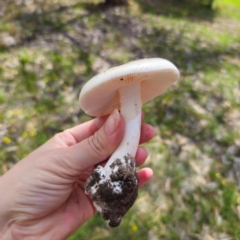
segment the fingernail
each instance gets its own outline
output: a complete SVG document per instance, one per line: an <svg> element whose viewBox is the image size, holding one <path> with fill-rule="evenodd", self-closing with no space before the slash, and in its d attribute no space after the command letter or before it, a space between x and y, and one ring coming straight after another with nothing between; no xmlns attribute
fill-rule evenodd
<svg viewBox="0 0 240 240"><path fill-rule="evenodd" d="M114 134L117 129L119 125L120 119L120 115L118 111L118 109L115 109L108 118L105 124L105 129L108 135L110 135Z"/></svg>

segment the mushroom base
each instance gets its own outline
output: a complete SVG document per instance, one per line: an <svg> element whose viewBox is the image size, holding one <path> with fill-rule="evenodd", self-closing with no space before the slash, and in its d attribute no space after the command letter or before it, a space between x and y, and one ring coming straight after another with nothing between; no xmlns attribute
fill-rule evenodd
<svg viewBox="0 0 240 240"><path fill-rule="evenodd" d="M99 166L96 167L87 181L85 185L85 192L91 194L93 202L96 208L101 214L104 220L109 220L109 226L113 227L117 227L121 222L122 218L134 203L137 197L138 193L138 185L139 181L137 171L136 173L136 168L135 159L129 154L123 158L125 159L117 159L110 165L111 171L110 176L107 176L103 167Z"/></svg>

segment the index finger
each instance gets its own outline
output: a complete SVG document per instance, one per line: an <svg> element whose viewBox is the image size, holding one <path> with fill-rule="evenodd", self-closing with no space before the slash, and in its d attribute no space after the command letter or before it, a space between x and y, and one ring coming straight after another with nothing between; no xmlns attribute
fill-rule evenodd
<svg viewBox="0 0 240 240"><path fill-rule="evenodd" d="M72 128L65 130L73 136L77 143L91 136L103 126L108 116L102 116L104 117L96 118L94 119L76 126Z"/></svg>
<svg viewBox="0 0 240 240"><path fill-rule="evenodd" d="M77 141L75 142L79 142L91 136L103 126L105 122L109 115L105 115L107 116L100 117L81 124L72 128L66 130L66 132L70 133L74 138ZM141 143L146 141L145 138L141 138ZM143 111L142 114L142 120L143 122L144 115Z"/></svg>

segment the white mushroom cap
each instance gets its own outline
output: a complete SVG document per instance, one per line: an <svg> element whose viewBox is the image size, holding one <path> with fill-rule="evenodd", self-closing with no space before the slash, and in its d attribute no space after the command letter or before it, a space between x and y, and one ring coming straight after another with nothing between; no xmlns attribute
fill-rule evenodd
<svg viewBox="0 0 240 240"><path fill-rule="evenodd" d="M84 85L79 98L81 107L88 115L100 117L109 114L115 109L120 108L119 89L122 87L135 82L141 82L141 96L142 104L154 98L162 93L172 85L179 77L179 72L175 65L167 60L159 58L151 58L149 59L145 59L133 61L123 65L111 68L95 76Z"/></svg>

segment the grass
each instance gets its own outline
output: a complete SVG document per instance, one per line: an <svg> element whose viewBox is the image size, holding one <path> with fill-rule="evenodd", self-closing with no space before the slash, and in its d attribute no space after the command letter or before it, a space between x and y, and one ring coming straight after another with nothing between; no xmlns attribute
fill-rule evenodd
<svg viewBox="0 0 240 240"><path fill-rule="evenodd" d="M97 1L67 1L57 0L51 2L47 1L23 3L19 5L15 2L5 2L1 11L0 40L0 132L2 138L0 145L0 173L4 173L18 161L57 132L90 119L79 109L78 96L83 84L98 72L119 64L135 59L147 57L161 57L169 59L177 65L181 72L181 78L179 82L160 97L144 105L146 121L156 127L156 135L152 141L146 144L151 153L145 165L153 168L154 176L150 183L139 191L139 196L135 204L125 217L120 227L111 230L98 214L78 230L69 240L82 239L137 239L229 239L236 240L240 239L240 166L239 162L240 146L240 79L239 71L240 63L240 14L240 4L238 0L232 1L216 0L211 8L177 1L130 1L129 7L119 7L100 9Z"/></svg>
<svg viewBox="0 0 240 240"><path fill-rule="evenodd" d="M240 1L238 0L233 0L229 1L225 0L216 0L213 5L215 10L220 11L218 12L222 15L221 16L229 17L230 15L230 18L238 20L240 19L240 15L239 11L240 5Z"/></svg>

